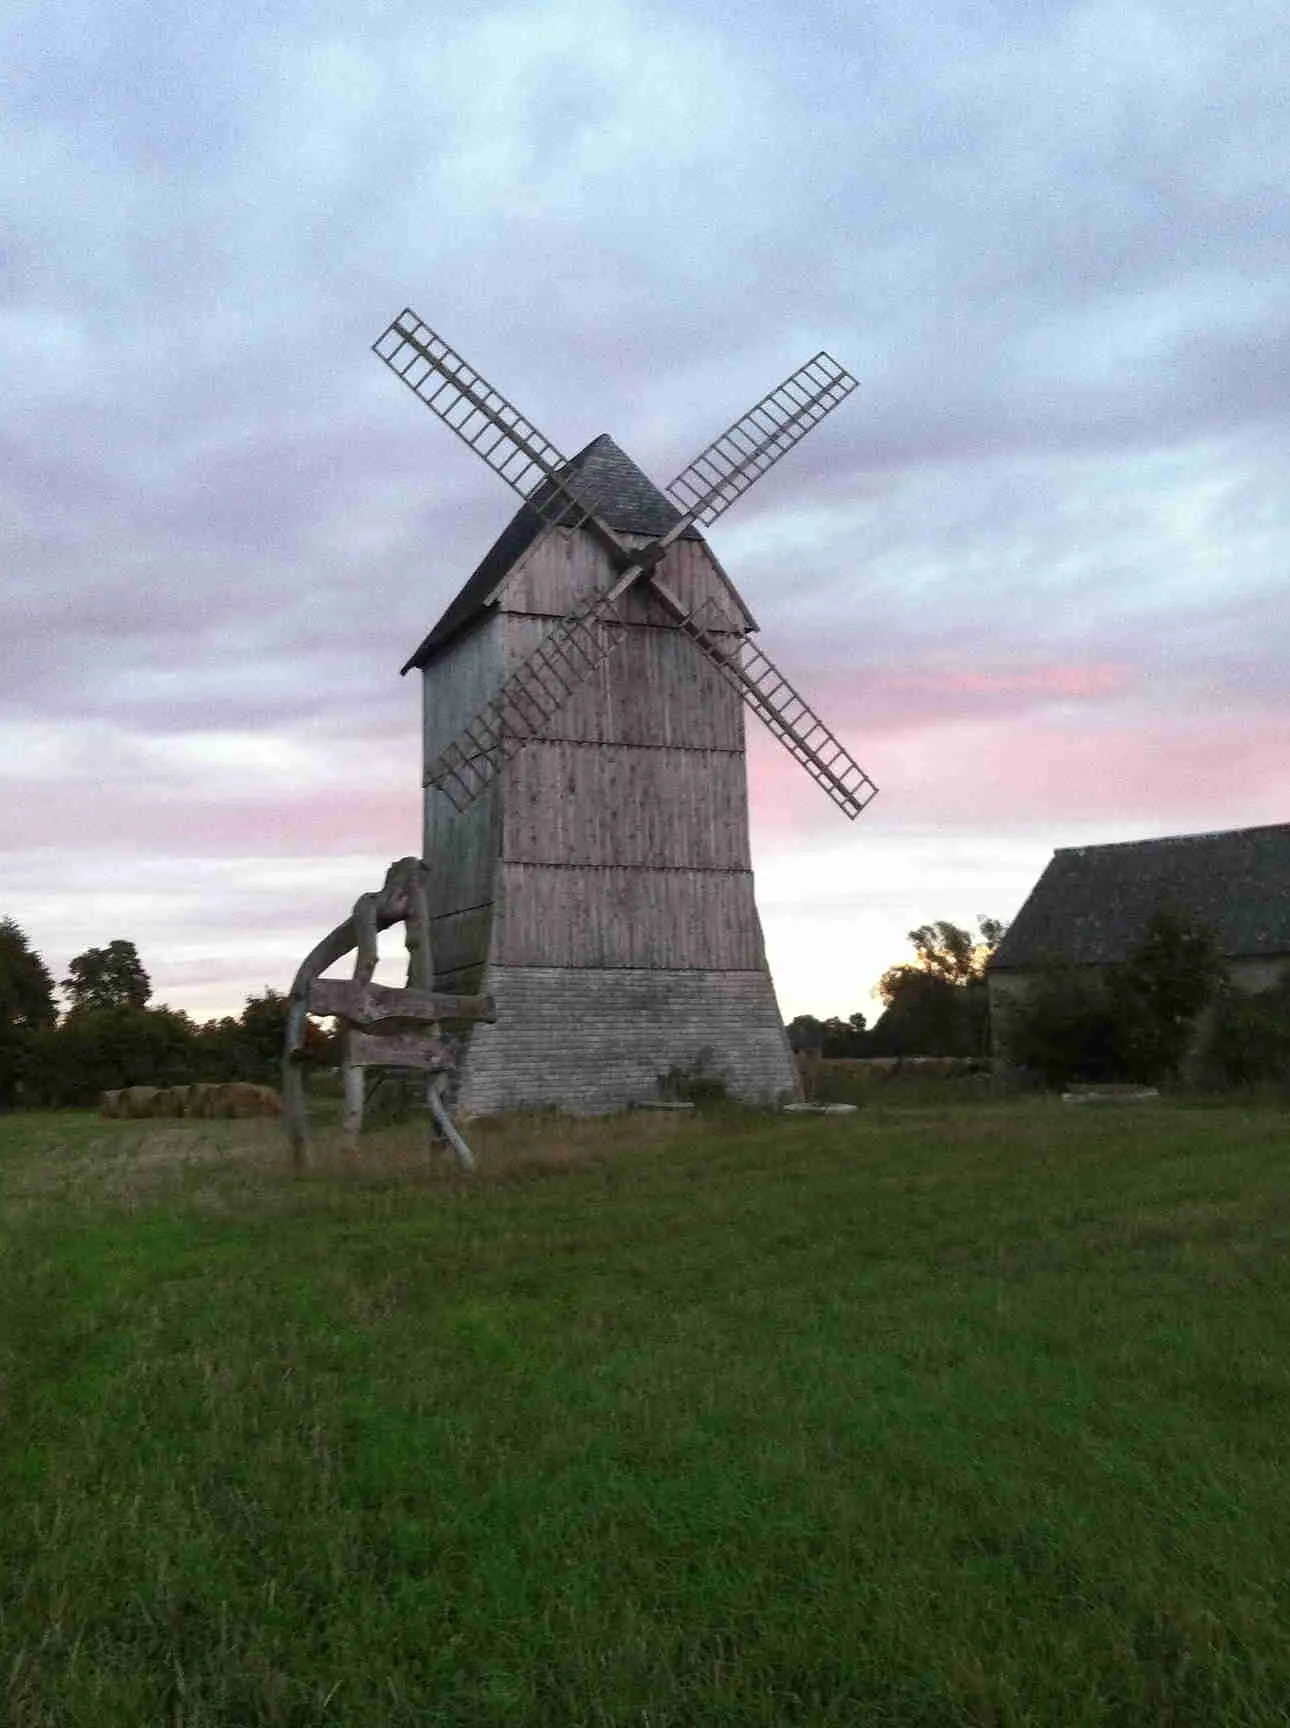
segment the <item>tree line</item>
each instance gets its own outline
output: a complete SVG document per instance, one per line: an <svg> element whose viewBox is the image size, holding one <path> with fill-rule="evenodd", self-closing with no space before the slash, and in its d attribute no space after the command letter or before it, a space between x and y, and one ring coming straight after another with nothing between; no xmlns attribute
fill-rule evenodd
<svg viewBox="0 0 1290 1728"><path fill-rule="evenodd" d="M1006 931L998 919L979 918L975 935L946 920L926 924L909 933L915 959L887 970L877 988L885 1010L871 1029L862 1013L828 1019L800 1015L787 1025L793 1049L816 1051L825 1058L912 1056L989 1056L1012 1073L1058 1089L1076 1081L1190 1085L1219 1090L1290 1083L1290 968L1280 981L1254 993L1234 986L1213 932L1180 908L1161 904L1121 962L1096 968L1072 965L1057 954L1038 967L992 1028L985 979L986 966Z"/></svg>
<svg viewBox="0 0 1290 1728"><path fill-rule="evenodd" d="M102 1092L133 1086L172 1086L211 1081L277 1082L284 1041L286 997L273 989L247 997L241 1014L198 1023L182 1011L152 1002L152 983L133 941L118 939L75 956L58 985L16 921L0 919L0 1108L21 1105L75 1106L94 1103ZM817 1050L825 1056L986 1055L989 1036L983 968L1004 932L998 920L980 918L975 935L943 919L909 932L915 959L887 969L878 988L885 1009L872 1029L859 1011L845 1020L800 1015L788 1025L790 1041L797 1050ZM309 1054L322 1061L335 1060L334 1037L310 1022Z"/></svg>
<svg viewBox="0 0 1290 1728"><path fill-rule="evenodd" d="M788 1038L794 1051L816 1051L826 1059L903 1056L943 1056L986 1057L989 1053L989 1024L985 970L1006 929L998 919L979 917L975 934L947 920L935 920L908 933L915 960L895 965L884 972L876 990L884 1009L871 1029L863 1012L826 1019L800 1014L787 1024Z"/></svg>
<svg viewBox="0 0 1290 1728"><path fill-rule="evenodd" d="M241 1014L200 1022L164 1004L153 1004L151 981L133 942L118 939L75 956L58 985L16 921L0 919L0 1107L92 1105L102 1092L133 1086L165 1086L240 1080L272 1084L277 1082L284 1044L286 997L271 989L247 997ZM331 1055L328 1034L310 1025L310 1052L324 1061Z"/></svg>
<svg viewBox="0 0 1290 1728"><path fill-rule="evenodd" d="M1166 906L1158 910L1124 963L1094 972L1052 960L1007 1017L1005 1061L1055 1087L1077 1080L1173 1081L1184 1071L1206 1084L1227 1088L1290 1079L1290 978L1253 996L1233 989L1211 933ZM241 1014L200 1022L164 1004L153 1005L151 981L133 942L118 939L75 956L58 985L16 921L0 918L0 1108L39 1105L61 1107L93 1104L102 1092L133 1086L168 1086L240 1080L276 1084L284 1043L287 997L271 988L246 998ZM984 1057L992 1054L985 970L1006 928L996 919L980 917L975 933L942 919L909 932L914 958L887 969L877 988L884 1010L871 1028L862 1011L841 1019L798 1015L786 1027L792 1048L832 1058L927 1056ZM335 1037L310 1021L307 1052L322 1063L338 1060Z"/></svg>

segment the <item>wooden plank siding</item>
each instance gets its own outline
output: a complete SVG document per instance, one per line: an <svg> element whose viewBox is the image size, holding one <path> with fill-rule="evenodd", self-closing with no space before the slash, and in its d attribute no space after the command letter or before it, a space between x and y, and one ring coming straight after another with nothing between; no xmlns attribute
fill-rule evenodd
<svg viewBox="0 0 1290 1728"><path fill-rule="evenodd" d="M498 604L503 611L561 617L583 599L612 585L616 572L607 552L587 533L555 529L533 544L500 586ZM712 602L719 608L730 628L741 632L753 626L753 620L703 541L681 539L669 548L659 566L660 577L687 607ZM648 597L648 590L642 583L625 595L619 614L630 621L670 622L668 613ZM647 544L646 537L627 534L620 536L630 548Z"/></svg>
<svg viewBox="0 0 1290 1728"><path fill-rule="evenodd" d="M436 971L458 971L465 966L482 966L489 949L489 906L501 819L500 788L495 784L465 810L455 810L441 791L426 786L421 854L427 865L427 904L433 922L470 909L472 915L462 924L451 924L440 951L439 923L431 923ZM426 765L431 763L493 695L504 674L501 627L492 616L480 626L457 637L421 675L421 708Z"/></svg>
<svg viewBox="0 0 1290 1728"><path fill-rule="evenodd" d="M745 743L743 708L738 696L712 664L674 627L628 627L616 652L571 694L550 725L549 736L599 742L743 751ZM552 626L546 617L507 615L502 620L505 660L509 670L519 665L541 642Z"/></svg>
<svg viewBox="0 0 1290 1728"><path fill-rule="evenodd" d="M750 868L744 755L740 752L583 743L564 739L530 744L508 764L502 807L503 858L536 864L740 870Z"/></svg>
<svg viewBox="0 0 1290 1728"><path fill-rule="evenodd" d="M464 631L438 653L423 675L423 725L424 761L429 764L455 738L497 689L504 675L501 638L489 614L478 626Z"/></svg>
<svg viewBox="0 0 1290 1728"><path fill-rule="evenodd" d="M499 866L499 888L491 954L499 966L532 966L730 970L753 970L765 965L750 871L659 870L636 867L562 868L508 861Z"/></svg>
<svg viewBox="0 0 1290 1728"><path fill-rule="evenodd" d="M494 871L499 845L501 799L495 786L461 813L455 810L444 794L427 787L425 798L426 823L423 855L427 866L427 904L433 918L492 900Z"/></svg>
<svg viewBox="0 0 1290 1728"><path fill-rule="evenodd" d="M480 906L451 912L431 919L430 932L436 987L462 993L474 987L461 982L466 976L478 974L488 958L491 943L494 907L491 901Z"/></svg>

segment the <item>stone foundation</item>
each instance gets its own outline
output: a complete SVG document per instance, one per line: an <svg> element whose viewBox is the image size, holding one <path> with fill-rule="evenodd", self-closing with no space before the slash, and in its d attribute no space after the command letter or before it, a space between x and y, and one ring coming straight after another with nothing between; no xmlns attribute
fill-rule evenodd
<svg viewBox="0 0 1290 1728"><path fill-rule="evenodd" d="M722 1080L732 1098L754 1105L801 1098L800 1082L783 1027L769 974L765 971L651 970L488 966L479 988L496 999L497 1024L476 1026L467 1037L457 1091L457 1109L464 1115L551 1106L577 1114L602 1113L659 1097L659 1079L670 1070L702 1070Z"/></svg>

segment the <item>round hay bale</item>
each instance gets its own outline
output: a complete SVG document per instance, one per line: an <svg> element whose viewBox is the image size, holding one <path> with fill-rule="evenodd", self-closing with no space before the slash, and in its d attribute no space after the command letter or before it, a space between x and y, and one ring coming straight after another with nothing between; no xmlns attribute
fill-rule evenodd
<svg viewBox="0 0 1290 1728"><path fill-rule="evenodd" d="M202 1115L210 1119L225 1118L233 1114L230 1102L230 1090L232 1083L212 1083L208 1090Z"/></svg>
<svg viewBox="0 0 1290 1728"><path fill-rule="evenodd" d="M202 1118L208 1114L207 1106L212 1087L211 1083L195 1083L189 1086L186 1104L186 1115L191 1118Z"/></svg>
<svg viewBox="0 0 1290 1728"><path fill-rule="evenodd" d="M255 1087L260 1101L260 1114L269 1117L277 1117L282 1115L282 1103L280 1093L271 1086L263 1084Z"/></svg>
<svg viewBox="0 0 1290 1728"><path fill-rule="evenodd" d="M247 1119L262 1115L264 1111L260 1093L262 1089L253 1083L241 1082L229 1082L222 1089L222 1113L237 1119Z"/></svg>

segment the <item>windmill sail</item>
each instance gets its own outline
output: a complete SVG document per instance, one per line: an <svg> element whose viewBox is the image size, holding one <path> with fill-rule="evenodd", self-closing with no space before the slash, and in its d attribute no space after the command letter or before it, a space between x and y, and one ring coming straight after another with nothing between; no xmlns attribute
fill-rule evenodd
<svg viewBox="0 0 1290 1728"><path fill-rule="evenodd" d="M709 526L858 386L855 379L823 350L766 396L715 440L665 487L667 492L685 513L687 520Z"/></svg>
<svg viewBox="0 0 1290 1728"><path fill-rule="evenodd" d="M854 821L876 794L877 786L793 685L747 636L720 635L699 615L683 612L666 592L661 594L670 609L682 612L677 624L731 683L742 699L847 816Z"/></svg>
<svg viewBox="0 0 1290 1728"><path fill-rule="evenodd" d="M562 453L498 391L410 309L403 310L373 344L373 351L451 430L550 524L578 527L590 514L564 485L561 475L568 463Z"/></svg>

